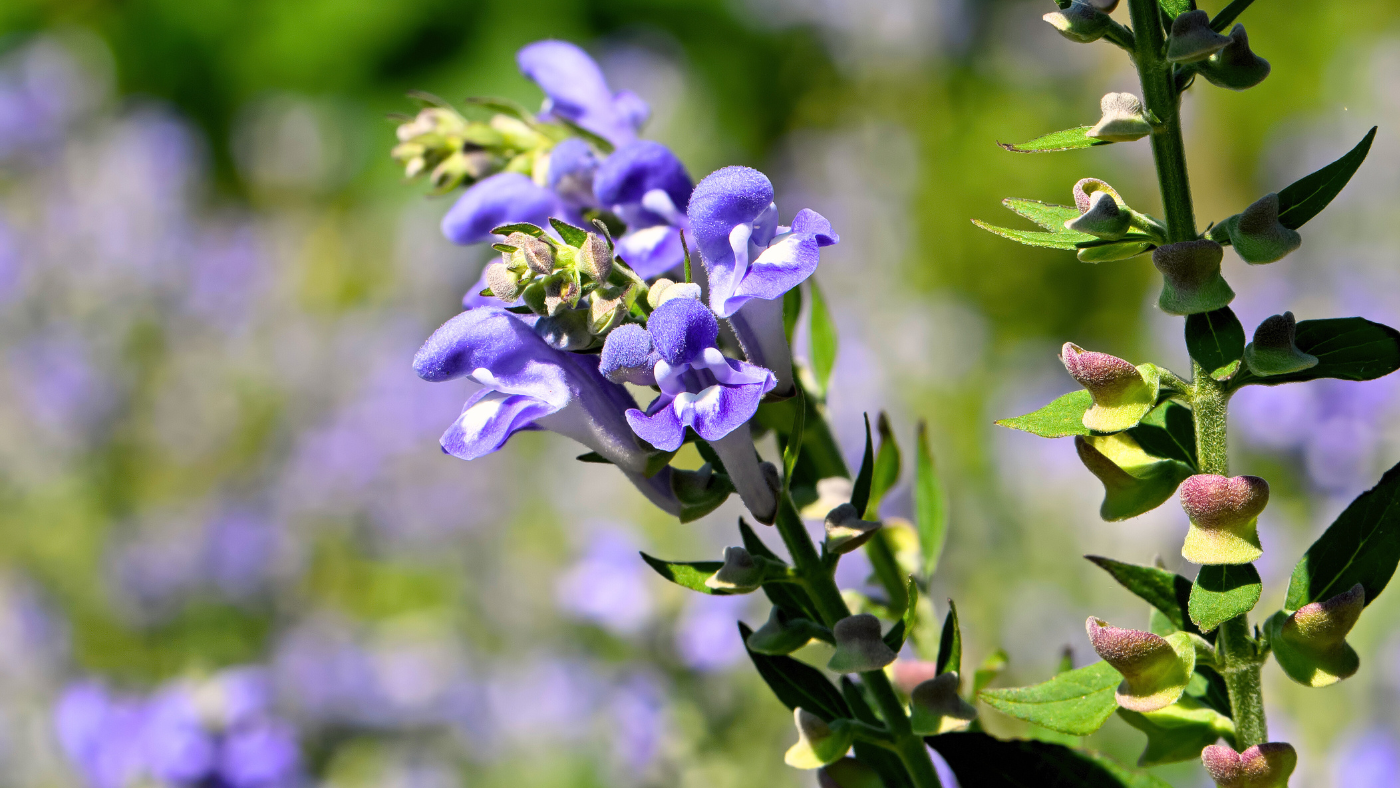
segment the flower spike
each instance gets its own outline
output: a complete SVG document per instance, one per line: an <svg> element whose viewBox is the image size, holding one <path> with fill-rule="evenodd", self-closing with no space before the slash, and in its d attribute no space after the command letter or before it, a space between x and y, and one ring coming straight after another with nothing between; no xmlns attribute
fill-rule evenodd
<svg viewBox="0 0 1400 788"><path fill-rule="evenodd" d="M895 661L897 655L882 639L879 619L870 614L857 614L842 619L835 624L833 631L836 642L836 650L828 663L828 669L838 673L858 673L880 670Z"/></svg>
<svg viewBox="0 0 1400 788"><path fill-rule="evenodd" d="M1137 140L1152 134L1153 128L1145 113L1142 103L1136 95L1129 93L1108 93L1101 100L1102 119L1086 133L1088 137L1111 142L1128 142Z"/></svg>
<svg viewBox="0 0 1400 788"><path fill-rule="evenodd" d="M1159 307L1166 313L1176 315L1188 315L1215 311L1226 306L1234 299L1235 293L1221 275L1221 264L1223 260L1223 247L1215 241L1202 239L1161 246L1153 252L1153 264L1163 275L1163 289L1159 299Z"/></svg>
<svg viewBox="0 0 1400 788"><path fill-rule="evenodd" d="M1083 425L1097 432L1114 433L1134 427L1155 406L1160 383L1156 369L1148 365L1137 367L1126 361L1108 354L1087 351L1071 342L1063 346L1060 358L1070 375L1090 392L1094 405L1083 416Z"/></svg>
<svg viewBox="0 0 1400 788"><path fill-rule="evenodd" d="M1281 315L1274 315L1263 321L1255 331L1253 340L1245 349L1243 358L1250 371L1257 375L1265 377L1296 372L1316 366L1320 361L1317 357L1303 352L1296 346L1296 320L1292 312L1286 312Z"/></svg>
<svg viewBox="0 0 1400 788"><path fill-rule="evenodd" d="M1123 675L1124 680L1116 692L1117 703L1123 708L1141 713L1156 711L1175 703L1183 694L1195 668L1195 648L1186 632L1177 632L1165 638L1148 632L1113 627L1100 619L1091 616L1085 624L1092 646L1102 659Z"/></svg>
<svg viewBox="0 0 1400 788"><path fill-rule="evenodd" d="M1198 474L1187 479L1180 487L1180 502L1191 522L1182 550L1183 557L1194 563L1205 565L1234 565L1251 563L1262 555L1257 529L1257 517L1266 508L1269 498L1269 485L1264 479L1253 476L1224 477L1219 475Z"/></svg>
<svg viewBox="0 0 1400 788"><path fill-rule="evenodd" d="M1242 24L1236 24L1229 35L1230 43L1197 67L1207 80L1220 87L1240 91L1256 86L1269 76L1271 69L1269 62L1253 52L1250 48L1246 31Z"/></svg>
<svg viewBox="0 0 1400 788"><path fill-rule="evenodd" d="M1325 600L1308 604L1291 614L1276 613L1265 625L1276 660L1290 678L1304 686L1319 687L1328 686L1355 674L1359 667L1359 655L1345 640L1364 609L1366 601L1364 587L1358 583L1346 592Z"/></svg>
<svg viewBox="0 0 1400 788"><path fill-rule="evenodd" d="M800 769L817 769L838 760L846 754L854 743L854 735L843 720L837 720L829 724L818 716L799 707L794 710L794 718L800 740L786 752L785 759L787 765Z"/></svg>
<svg viewBox="0 0 1400 788"><path fill-rule="evenodd" d="M956 672L945 672L918 685L911 693L911 725L916 735L931 736L966 729L977 716L976 709L958 695L959 677Z"/></svg>
<svg viewBox="0 0 1400 788"><path fill-rule="evenodd" d="M1214 31L1210 26L1210 16L1205 10L1195 10L1182 13L1173 20L1167 53L1167 60L1174 63L1192 63L1205 60L1231 43L1231 39Z"/></svg>
<svg viewBox="0 0 1400 788"><path fill-rule="evenodd" d="M725 547L723 555L724 563L718 571L704 582L708 588L739 593L746 593L754 591L761 585L765 570L756 563L753 557L745 548L737 546Z"/></svg>
<svg viewBox="0 0 1400 788"><path fill-rule="evenodd" d="M1218 233L1227 234L1237 253L1242 259L1251 264L1264 264L1276 262L1299 248L1302 242L1301 236L1297 231L1284 226L1279 220L1280 201L1277 194L1271 193L1252 204L1241 213L1226 219L1218 230L1212 232L1213 236L1219 237Z"/></svg>
<svg viewBox="0 0 1400 788"><path fill-rule="evenodd" d="M1111 22L1108 16L1095 7L1097 3L1087 0L1076 0L1067 8L1045 14L1042 18L1050 24L1065 38L1080 43L1090 43L1104 36L1110 28Z"/></svg>
<svg viewBox="0 0 1400 788"><path fill-rule="evenodd" d="M1296 767L1297 759L1296 751L1290 744L1271 742L1253 746L1240 753L1226 745L1212 745L1205 747L1201 754L1202 761L1207 771L1219 788L1286 788L1289 778Z"/></svg>

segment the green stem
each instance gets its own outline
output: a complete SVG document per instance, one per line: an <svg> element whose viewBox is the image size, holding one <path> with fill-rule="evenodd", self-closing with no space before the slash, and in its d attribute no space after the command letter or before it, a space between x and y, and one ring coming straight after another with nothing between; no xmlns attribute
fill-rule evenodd
<svg viewBox="0 0 1400 788"><path fill-rule="evenodd" d="M1198 456L1198 466L1201 473L1229 476L1228 450L1226 429L1228 412L1228 394L1223 383L1214 380L1204 368L1193 359L1192 363L1194 380L1191 398Z"/></svg>
<svg viewBox="0 0 1400 788"><path fill-rule="evenodd" d="M1258 653L1256 641L1250 636L1247 615L1241 615L1222 624L1217 637L1217 648L1224 666L1223 670L1236 726L1236 746L1240 751L1268 740L1267 723L1263 706L1261 679L1262 660Z"/></svg>
<svg viewBox="0 0 1400 788"><path fill-rule="evenodd" d="M1180 96L1176 88L1172 65L1165 60L1165 33L1161 24L1158 0L1128 0L1135 39L1134 56L1141 80L1144 104L1161 125L1150 138L1166 215L1169 240L1173 243L1197 239L1180 116Z"/></svg>
<svg viewBox="0 0 1400 788"><path fill-rule="evenodd" d="M806 587L826 626L832 629L838 621L851 615L832 574L832 568L824 564L790 497L785 493L780 500L776 526L793 559L797 572L804 578ZM882 670L859 674L878 705L881 715L894 737L894 746L911 777L915 788L942 788L922 737L913 733L909 718L891 683Z"/></svg>

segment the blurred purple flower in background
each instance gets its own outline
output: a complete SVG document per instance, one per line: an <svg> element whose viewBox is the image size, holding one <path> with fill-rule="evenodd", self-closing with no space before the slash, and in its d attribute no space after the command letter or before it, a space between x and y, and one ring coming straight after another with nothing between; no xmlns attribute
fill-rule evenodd
<svg viewBox="0 0 1400 788"><path fill-rule="evenodd" d="M597 624L615 633L626 635L635 634L650 622L655 607L651 592L651 579L649 569L639 559L637 545L627 532L619 528L609 527L589 535L585 552L555 583L556 601L561 610L583 620Z"/></svg>
<svg viewBox="0 0 1400 788"><path fill-rule="evenodd" d="M630 91L612 92L596 62L577 45L565 41L547 40L533 43L521 49L517 55L517 63L522 73L539 85L546 95L541 114L544 118L556 117L563 119L606 139L615 146L622 146L633 140L650 113L647 103Z"/></svg>
<svg viewBox="0 0 1400 788"><path fill-rule="evenodd" d="M675 646L682 663L695 670L703 672L715 672L732 668L746 657L746 651L735 622L741 618L749 600L744 596L695 596L687 597L686 607L677 623Z"/></svg>
<svg viewBox="0 0 1400 788"><path fill-rule="evenodd" d="M1377 727L1353 736L1346 736L1332 755L1330 773L1332 788L1391 788L1400 774L1400 740L1392 730L1384 727Z"/></svg>

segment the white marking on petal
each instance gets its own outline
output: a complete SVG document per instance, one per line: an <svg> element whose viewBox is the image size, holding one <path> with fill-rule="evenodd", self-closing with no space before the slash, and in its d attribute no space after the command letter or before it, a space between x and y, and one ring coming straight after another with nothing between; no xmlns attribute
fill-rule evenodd
<svg viewBox="0 0 1400 788"><path fill-rule="evenodd" d="M652 189L645 193L641 200L642 207L664 218L670 225L678 227L686 227L688 224L686 215L677 209L668 193L661 189Z"/></svg>
<svg viewBox="0 0 1400 788"><path fill-rule="evenodd" d="M496 386L496 379L493 373L487 368L476 368L467 376L472 380L485 386L492 387Z"/></svg>

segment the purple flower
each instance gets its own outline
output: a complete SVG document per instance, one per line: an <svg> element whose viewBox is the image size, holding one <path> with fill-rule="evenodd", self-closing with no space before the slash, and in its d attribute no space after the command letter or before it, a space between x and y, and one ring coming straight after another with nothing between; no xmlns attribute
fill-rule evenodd
<svg viewBox="0 0 1400 788"><path fill-rule="evenodd" d="M214 769L216 753L213 737L204 729L200 717L186 688L177 686L166 689L147 703L145 724L141 735L143 756L150 773L160 780L173 783L194 783L203 779Z"/></svg>
<svg viewBox="0 0 1400 788"><path fill-rule="evenodd" d="M726 358L717 347L719 324L711 310L694 298L680 297L664 302L650 315L645 335L634 330L623 333L613 332L605 343L600 364L600 371L611 380L646 380L648 368L661 393L644 412L633 407L626 412L626 421L640 438L663 451L676 451L682 444L688 427L714 447L740 496L757 519L770 523L776 511L776 499L754 451L747 422L753 417L764 395L775 387L774 373L755 365Z"/></svg>
<svg viewBox="0 0 1400 788"><path fill-rule="evenodd" d="M595 188L595 176L600 166L600 161L591 146L583 139L574 137L563 140L551 150L545 184L558 195L563 202L576 211L585 208L596 207Z"/></svg>
<svg viewBox="0 0 1400 788"><path fill-rule="evenodd" d="M550 216L563 217L565 208L556 194L522 174L513 172L503 172L483 179L466 190L443 218L441 224L442 233L452 242L461 245L470 245L488 240L492 228L509 223L526 222L546 227Z"/></svg>
<svg viewBox="0 0 1400 788"><path fill-rule="evenodd" d="M787 394L791 387L791 353L782 324L782 296L810 276L819 264L819 249L840 241L827 219L807 208L797 213L790 228L779 225L772 184L766 176L752 168L732 166L714 172L701 181L691 197L688 213L693 233L708 275L710 304L718 316L729 319L750 361L773 370L779 379L779 394Z"/></svg>
<svg viewBox="0 0 1400 788"><path fill-rule="evenodd" d="M556 350L538 336L528 321L499 308L485 308L465 311L441 326L415 355L414 369L422 379L435 383L466 376L484 387L468 400L460 416L440 438L444 452L468 461L499 450L516 431L544 429L575 439L619 467L654 503L671 513L679 513L679 503L669 489L669 474L646 475L655 453L642 445L629 427L628 409L635 411L636 403L623 387L606 379L598 372L598 358Z"/></svg>
<svg viewBox="0 0 1400 788"><path fill-rule="evenodd" d="M300 759L296 731L284 722L276 720L264 720L232 731L225 738L222 744L219 769L224 782L230 788L280 788L294 784L299 773Z"/></svg>
<svg viewBox="0 0 1400 788"><path fill-rule="evenodd" d="M600 136L619 147L632 141L649 116L650 109L642 99L630 91L612 92L596 62L580 48L572 43L555 40L544 40L527 45L517 53L517 63L522 73L539 85L546 95L541 115L564 119Z"/></svg>
<svg viewBox="0 0 1400 788"><path fill-rule="evenodd" d="M644 278L652 278L675 268L682 263L684 254L679 232L689 227L684 209L691 197L693 184L682 163L667 147L654 141L638 140L620 148L605 160L598 170L594 182L594 189L598 203L617 214L627 225L629 232L617 240L617 252L631 268Z"/></svg>
<svg viewBox="0 0 1400 788"><path fill-rule="evenodd" d="M585 555L560 577L555 586L557 602L562 609L580 618L594 622L611 631L623 634L634 634L647 624L654 610L647 571L637 559L637 546L623 531L607 530L592 536Z"/></svg>
<svg viewBox="0 0 1400 788"><path fill-rule="evenodd" d="M744 595L719 597L696 596L689 598L689 604L678 625L675 637L675 644L682 662L695 671L713 672L729 668L744 658L745 648L735 623L743 613L748 601Z"/></svg>

